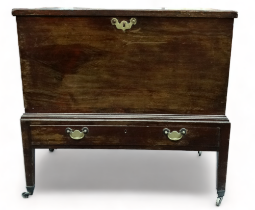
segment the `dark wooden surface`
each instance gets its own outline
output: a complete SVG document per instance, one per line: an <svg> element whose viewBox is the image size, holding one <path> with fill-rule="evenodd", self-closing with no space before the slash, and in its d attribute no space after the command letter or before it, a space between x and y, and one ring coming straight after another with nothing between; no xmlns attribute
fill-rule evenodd
<svg viewBox="0 0 255 210"><path fill-rule="evenodd" d="M117 114L119 115L107 114L103 115L99 114L44 114L40 113L36 114L30 113L22 115L21 122L24 156L27 186L34 186L35 182L35 174L34 155L35 149L43 148L68 149L73 148L82 149L138 149L163 150L218 151L219 157L217 164L217 191L225 190L227 165L230 124L227 118L223 115L213 116L215 115L172 115L142 114L138 115L132 114ZM184 127L188 130L187 135L177 142L173 142L167 139L162 133L162 129L166 127L174 131ZM89 129L89 133L83 140L77 141L72 140L65 132L65 127L70 127L73 129L79 129L86 125Z"/></svg>
<svg viewBox="0 0 255 210"><path fill-rule="evenodd" d="M229 122L225 116L214 116L192 115L188 116L174 115L146 115L142 114L138 115L130 114L117 115L107 114L103 115L95 114L24 114L21 120L30 124L29 130L32 141L31 143L33 148L45 148L49 147L60 148L116 148L149 149L175 149L190 150L217 151L219 147L220 128ZM179 141L170 141L162 132L164 128L178 131L182 128L187 128L187 134ZM77 141L73 140L64 130L68 127L79 130L83 127L87 127L89 132L84 139Z"/></svg>
<svg viewBox="0 0 255 210"><path fill-rule="evenodd" d="M192 123L197 125L201 125L212 124L212 126L220 124L230 123L228 119L225 115L181 115L159 114L84 114L80 113L78 114L50 113L26 113L21 116L21 121L28 122L33 126L48 125L81 125L85 122L89 125L123 125L123 123L126 125L131 125L144 126L148 125L153 126L164 126L171 122L174 123Z"/></svg>
<svg viewBox="0 0 255 210"><path fill-rule="evenodd" d="M17 17L21 63L25 108L26 112L63 113L143 113L198 114L225 114L232 35L233 19L199 18L171 18L137 17L137 24L125 33L111 24L111 17ZM131 17L116 17L120 20L129 20Z"/></svg>
<svg viewBox="0 0 255 210"><path fill-rule="evenodd" d="M219 127L197 127L191 124L185 124L169 123L165 126L150 126L114 125L94 125L94 126L85 124L80 126L62 125L46 126L42 125L38 126L31 126L31 131L32 145L80 145L115 145L117 146L122 145L137 146L141 145L145 146L171 146L186 147L202 146L207 147L218 147L219 135ZM163 132L163 128L168 128L172 131L178 131L184 127L187 131L187 135L183 136L181 140L177 141L170 141ZM82 140L73 140L65 131L67 127L69 127L74 130L80 130L84 127L89 128L89 132Z"/></svg>
<svg viewBox="0 0 255 210"><path fill-rule="evenodd" d="M30 186L31 187L35 185L35 148L32 147L31 140L30 123L25 121L21 121L22 140L23 144L23 154L24 160L25 172L26 186Z"/></svg>
<svg viewBox="0 0 255 210"><path fill-rule="evenodd" d="M237 17L237 12L231 11L202 11L144 10L140 11L102 10L85 10L79 9L65 10L53 9L25 10L27 9L14 9L13 13L17 18L25 112L21 119L23 147L27 186L35 186L35 148L81 148L104 149L146 149L212 151L218 151L217 172L217 191L223 196L225 189L229 142L230 124L225 114L233 24L233 18ZM111 23L112 16L121 20L128 20L132 17L137 18L137 24L125 32L118 30ZM66 126L75 129L80 129L85 126L89 128L89 132L84 139L77 141L72 140L65 132ZM177 142L170 141L162 132L163 128L179 131L182 127L188 130L187 135Z"/></svg>
<svg viewBox="0 0 255 210"><path fill-rule="evenodd" d="M226 182L227 172L228 155L229 145L230 127L230 123L227 123L221 127L220 137L220 141L219 150L217 154L217 191L225 191Z"/></svg>
<svg viewBox="0 0 255 210"><path fill-rule="evenodd" d="M49 8L27 9L18 8L11 11L14 16L131 16L147 16L152 17L150 16L159 17L195 17L218 18L236 18L238 14L236 11L220 10L176 10L165 9L151 10L104 10L98 9L76 8L67 9L59 8Z"/></svg>

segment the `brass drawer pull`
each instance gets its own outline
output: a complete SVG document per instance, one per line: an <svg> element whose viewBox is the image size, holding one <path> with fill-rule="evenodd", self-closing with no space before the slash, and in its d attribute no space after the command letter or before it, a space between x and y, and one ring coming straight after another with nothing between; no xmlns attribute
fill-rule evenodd
<svg viewBox="0 0 255 210"><path fill-rule="evenodd" d="M176 141L180 140L183 136L187 134L187 130L184 128L180 129L179 132L175 131L169 132L171 131L167 128L165 128L164 130L163 128L163 133L167 136L169 140Z"/></svg>
<svg viewBox="0 0 255 210"><path fill-rule="evenodd" d="M124 20L119 23L120 22L116 19L118 18L112 18L111 22L113 24L111 25L116 25L116 28L119 29L123 30L125 32L126 29L131 29L132 25L136 25L137 21L136 18L131 18L129 24L128 22Z"/></svg>
<svg viewBox="0 0 255 210"><path fill-rule="evenodd" d="M80 130L82 131L76 130L72 130L72 129L68 127L67 129L66 127L66 133L68 133L72 139L76 140L80 140L80 139L84 138L85 134L87 134L89 131L87 127L84 127Z"/></svg>

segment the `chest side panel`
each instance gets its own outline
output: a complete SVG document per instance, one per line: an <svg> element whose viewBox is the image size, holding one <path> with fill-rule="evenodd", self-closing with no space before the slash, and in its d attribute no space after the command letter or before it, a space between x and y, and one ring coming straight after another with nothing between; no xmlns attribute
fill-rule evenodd
<svg viewBox="0 0 255 210"><path fill-rule="evenodd" d="M157 113L184 114L224 114L225 110L232 36L233 19L201 18L175 18L135 17L138 23L130 29L123 32L110 23L113 17L17 17L23 86L24 99L26 112L39 112L52 113L56 112L73 113ZM116 17L120 21L129 19L132 17Z"/></svg>

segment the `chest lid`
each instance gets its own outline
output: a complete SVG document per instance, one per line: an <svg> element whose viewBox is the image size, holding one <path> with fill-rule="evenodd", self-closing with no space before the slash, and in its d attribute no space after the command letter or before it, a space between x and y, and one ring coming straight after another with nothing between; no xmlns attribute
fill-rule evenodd
<svg viewBox="0 0 255 210"><path fill-rule="evenodd" d="M191 10L182 10L164 9L166 8L160 9L150 9L144 10L140 9L134 10L125 10L127 9L113 10L94 9L73 7L71 8L54 7L50 8L36 8L32 9L26 8L21 8L13 9L12 12L13 16L137 16L160 17L191 17L195 18L199 17L208 18L237 18L238 14L236 11L226 10L207 9Z"/></svg>

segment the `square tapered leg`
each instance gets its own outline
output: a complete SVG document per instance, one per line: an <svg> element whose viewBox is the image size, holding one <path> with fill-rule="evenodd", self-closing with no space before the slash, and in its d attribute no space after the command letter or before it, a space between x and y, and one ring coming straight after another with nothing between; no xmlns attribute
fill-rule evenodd
<svg viewBox="0 0 255 210"><path fill-rule="evenodd" d="M24 160L25 172L26 184L27 192L22 193L22 195L25 199L26 198L30 195L32 195L34 190L35 184L35 150L33 147L32 149L30 135L29 126L28 122L22 122L21 120L22 139L23 145L23 152Z"/></svg>
<svg viewBox="0 0 255 210"><path fill-rule="evenodd" d="M221 127L219 151L217 153L217 182L216 187L217 185L217 191L218 197L216 201L216 205L218 206L220 205L224 195L225 195L226 178L227 172L228 153L229 145L229 144L230 124L226 124Z"/></svg>

